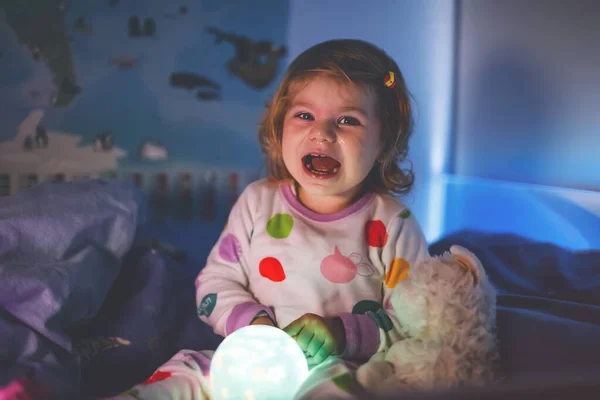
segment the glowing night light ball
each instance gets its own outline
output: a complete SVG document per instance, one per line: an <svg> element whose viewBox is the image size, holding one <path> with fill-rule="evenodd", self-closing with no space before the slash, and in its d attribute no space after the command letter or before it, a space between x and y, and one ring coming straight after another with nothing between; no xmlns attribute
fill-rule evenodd
<svg viewBox="0 0 600 400"><path fill-rule="evenodd" d="M240 329L225 338L216 350L211 363L210 372L212 381L214 398L218 400L227 399L268 400L275 399L279 400L292 399L308 375L308 367L306 358L301 349L293 339L281 329L264 325L252 325Z"/></svg>

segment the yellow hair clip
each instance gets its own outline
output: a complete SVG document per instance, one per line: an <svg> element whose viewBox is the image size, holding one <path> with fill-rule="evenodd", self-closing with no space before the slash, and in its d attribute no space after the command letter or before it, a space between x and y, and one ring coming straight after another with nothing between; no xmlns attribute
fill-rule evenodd
<svg viewBox="0 0 600 400"><path fill-rule="evenodd" d="M396 84L395 74L391 71L390 70L386 76L385 75L384 82L385 86L389 88L394 88Z"/></svg>

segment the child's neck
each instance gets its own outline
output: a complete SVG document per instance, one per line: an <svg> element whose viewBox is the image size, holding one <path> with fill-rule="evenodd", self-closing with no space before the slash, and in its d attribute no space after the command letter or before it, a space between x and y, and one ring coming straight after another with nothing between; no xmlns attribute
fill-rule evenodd
<svg viewBox="0 0 600 400"><path fill-rule="evenodd" d="M356 190L335 196L314 196L305 192L297 182L294 182L296 197L300 203L312 211L323 215L337 213L342 211L358 200L363 194L362 188L356 188Z"/></svg>

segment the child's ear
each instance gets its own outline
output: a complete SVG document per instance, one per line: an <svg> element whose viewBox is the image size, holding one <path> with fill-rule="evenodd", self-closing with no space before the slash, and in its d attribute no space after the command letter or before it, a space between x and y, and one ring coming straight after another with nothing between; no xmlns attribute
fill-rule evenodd
<svg viewBox="0 0 600 400"><path fill-rule="evenodd" d="M482 277L480 276L482 267L480 260L471 252L465 248L460 246L455 245L450 248L451 253L454 257L459 265L471 272L473 276L476 285Z"/></svg>

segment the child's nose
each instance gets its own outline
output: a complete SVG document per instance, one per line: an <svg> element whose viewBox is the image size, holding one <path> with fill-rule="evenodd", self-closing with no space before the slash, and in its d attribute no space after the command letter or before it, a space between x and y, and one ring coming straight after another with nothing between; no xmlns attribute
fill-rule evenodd
<svg viewBox="0 0 600 400"><path fill-rule="evenodd" d="M334 124L324 121L322 122L317 124L314 124L312 128L309 133L309 139L314 140L318 142L326 142L333 143L336 141L337 137Z"/></svg>

